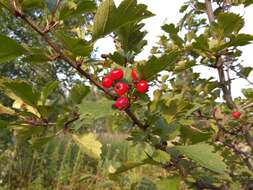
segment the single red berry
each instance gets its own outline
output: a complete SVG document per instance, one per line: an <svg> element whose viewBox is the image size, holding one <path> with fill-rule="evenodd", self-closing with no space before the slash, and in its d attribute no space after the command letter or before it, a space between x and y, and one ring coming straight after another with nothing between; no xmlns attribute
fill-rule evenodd
<svg viewBox="0 0 253 190"><path fill-rule="evenodd" d="M105 88L110 88L112 86L113 82L112 78L109 76L105 76L102 81L102 86Z"/></svg>
<svg viewBox="0 0 253 190"><path fill-rule="evenodd" d="M115 69L111 71L110 75L113 80L121 80L123 78L124 74L122 69Z"/></svg>
<svg viewBox="0 0 253 190"><path fill-rule="evenodd" d="M239 119L241 115L242 114L238 111L234 111L233 113L232 111L232 117L235 119Z"/></svg>
<svg viewBox="0 0 253 190"><path fill-rule="evenodd" d="M138 76L137 72L135 68L133 68L131 72L131 76L133 81L134 81L138 80Z"/></svg>
<svg viewBox="0 0 253 190"><path fill-rule="evenodd" d="M126 109L129 105L129 99L125 97L121 97L117 99L114 105L114 107L118 108L118 109L122 110Z"/></svg>
<svg viewBox="0 0 253 190"><path fill-rule="evenodd" d="M137 91L141 93L146 93L147 92L149 87L147 81L143 80L142 80L138 82L135 87L136 87Z"/></svg>
<svg viewBox="0 0 253 190"><path fill-rule="evenodd" d="M128 89L128 85L126 83L122 82L117 82L114 87L114 90L116 94L120 96L126 93Z"/></svg>

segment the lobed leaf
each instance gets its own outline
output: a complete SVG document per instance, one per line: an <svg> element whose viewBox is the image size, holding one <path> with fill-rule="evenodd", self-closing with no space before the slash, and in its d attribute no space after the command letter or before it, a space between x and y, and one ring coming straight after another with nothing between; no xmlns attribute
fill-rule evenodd
<svg viewBox="0 0 253 190"><path fill-rule="evenodd" d="M111 33L112 32L125 25L128 24L141 21L143 19L153 16L153 14L147 10L147 6L142 4L137 4L137 0L123 0L117 9L113 0L106 0L101 3L101 4L98 8L98 9L94 18L93 35L92 33L93 38L93 42L94 41Z"/></svg>
<svg viewBox="0 0 253 190"><path fill-rule="evenodd" d="M224 162L223 161L223 157L218 154L219 153L214 153L214 147L210 145L206 144L199 143L199 144L192 145L186 146L175 146L175 149L179 151L181 153L185 155L189 158L193 160L202 166L214 172L219 173L223 173L225 172L226 166Z"/></svg>
<svg viewBox="0 0 253 190"><path fill-rule="evenodd" d="M18 43L14 40L8 37L1 34L0 35L0 63L4 63L10 61L11 61L24 54L28 52L27 51L22 45Z"/></svg>
<svg viewBox="0 0 253 190"><path fill-rule="evenodd" d="M156 75L160 72L164 70L169 66L174 67L173 64L174 63L176 62L180 54L180 52L178 51L172 51L167 54L165 54L162 56L158 58L154 56L150 57L152 58L144 64L140 65L138 65L138 71L141 75L141 79L148 80L150 80Z"/></svg>

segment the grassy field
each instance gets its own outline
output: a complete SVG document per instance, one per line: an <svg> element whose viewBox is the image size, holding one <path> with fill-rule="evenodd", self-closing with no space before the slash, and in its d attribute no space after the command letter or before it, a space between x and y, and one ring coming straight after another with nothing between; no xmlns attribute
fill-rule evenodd
<svg viewBox="0 0 253 190"><path fill-rule="evenodd" d="M144 165L129 171L123 174L119 174L115 176L110 175L120 166L122 162L136 162L140 161L146 157L145 153L142 145L134 146L129 142L124 139L128 136L121 134L111 134L105 133L98 138L103 142L102 159L99 161L94 160L85 155L79 148L67 135L58 137L46 145L39 149L32 147L26 142L19 143L15 146L11 146L1 152L0 159L1 174L0 179L0 190L14 189L27 190L76 190L92 190L97 189L105 190L155 189L152 179L165 174L163 170L157 167Z"/></svg>

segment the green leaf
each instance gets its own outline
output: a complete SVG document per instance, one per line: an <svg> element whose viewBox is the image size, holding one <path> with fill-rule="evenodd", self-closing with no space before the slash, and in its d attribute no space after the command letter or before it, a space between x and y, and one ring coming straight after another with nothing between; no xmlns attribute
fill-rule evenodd
<svg viewBox="0 0 253 190"><path fill-rule="evenodd" d="M1 34L0 35L0 63L4 63L15 59L20 56L26 53L28 51L25 48L14 40L8 37Z"/></svg>
<svg viewBox="0 0 253 190"><path fill-rule="evenodd" d="M119 168L117 168L115 172L110 175L113 175L114 176L128 171L137 167L139 167L146 164L145 162L140 162L126 161L127 162L123 162Z"/></svg>
<svg viewBox="0 0 253 190"><path fill-rule="evenodd" d="M221 46L220 50L221 49L227 48L229 47L244 46L252 43L253 39L253 35L245 34L237 34L239 35L234 35L230 36L230 41Z"/></svg>
<svg viewBox="0 0 253 190"><path fill-rule="evenodd" d="M160 190L178 190L180 185L180 181L181 181L180 177L176 176L174 176L170 177L164 178L156 182L157 189Z"/></svg>
<svg viewBox="0 0 253 190"><path fill-rule="evenodd" d="M214 153L214 147L210 145L202 143L193 145L185 146L175 146L174 148L180 152L181 153L185 155L189 158L193 160L202 166L214 172L219 173L223 173L225 172L226 166L224 162L223 161L223 157L218 154L219 153Z"/></svg>
<svg viewBox="0 0 253 190"><path fill-rule="evenodd" d="M0 115L7 114L7 115L11 115L15 114L15 111L1 104L0 105Z"/></svg>
<svg viewBox="0 0 253 190"><path fill-rule="evenodd" d="M184 140L188 140L189 139L193 144L205 141L211 138L212 137L212 133L204 132L203 132L200 130L196 128L189 126L182 126L181 129L181 135Z"/></svg>
<svg viewBox="0 0 253 190"><path fill-rule="evenodd" d="M119 65L124 66L125 64L125 58L122 54L118 52L114 52L113 54L109 54L109 58L114 62Z"/></svg>
<svg viewBox="0 0 253 190"><path fill-rule="evenodd" d="M222 13L218 15L218 22L213 24L213 29L216 35L222 38L225 37L229 36L231 34L236 34L241 30L244 25L244 19L239 15L234 13L230 13L226 12L228 13Z"/></svg>
<svg viewBox="0 0 253 190"><path fill-rule="evenodd" d="M22 1L21 5L23 10L28 10L34 8L43 8L44 6L44 4L42 0L26 0Z"/></svg>
<svg viewBox="0 0 253 190"><path fill-rule="evenodd" d="M80 104L85 96L90 92L90 88L89 87L82 84L77 84L73 86L70 92L69 98L71 102L72 101L75 104Z"/></svg>
<svg viewBox="0 0 253 190"><path fill-rule="evenodd" d="M173 123L172 124L168 124L164 118L158 118L160 119L156 119L155 124L154 122L155 128L153 130L154 134L159 136L160 137L165 141L174 139L174 138L180 134L180 128L181 126L177 124Z"/></svg>
<svg viewBox="0 0 253 190"><path fill-rule="evenodd" d="M42 103L44 105L45 105L46 101L52 92L58 87L59 83L58 81L51 81L53 82L49 82L43 87L41 95Z"/></svg>
<svg viewBox="0 0 253 190"><path fill-rule="evenodd" d="M249 77L249 76L253 69L252 67L242 67L240 71L240 75L245 77Z"/></svg>
<svg viewBox="0 0 253 190"><path fill-rule="evenodd" d="M44 63L49 61L49 59L45 54L41 53L37 53L35 54L29 55L22 59L24 61L30 63Z"/></svg>
<svg viewBox="0 0 253 190"><path fill-rule="evenodd" d="M170 162L171 158L169 154L163 151L159 150L155 150L152 156L152 159L157 162L162 164L166 164Z"/></svg>
<svg viewBox="0 0 253 190"><path fill-rule="evenodd" d="M26 139L26 140L30 139L33 135L37 135L42 133L44 131L45 127L37 126L36 127L28 125L13 125L9 127L11 128L11 129L15 131L16 137L19 139L24 139L22 140Z"/></svg>
<svg viewBox="0 0 253 190"><path fill-rule="evenodd" d="M51 136L50 136L38 138L34 138L29 141L31 143L32 147L37 149L41 148L52 140L54 139L55 135Z"/></svg>
<svg viewBox="0 0 253 190"><path fill-rule="evenodd" d="M112 108L113 102L108 100L104 99L97 101L93 101L85 100L85 98L79 106L79 111L82 117L88 117L86 116L93 118L99 118L107 116L112 114Z"/></svg>
<svg viewBox="0 0 253 190"><path fill-rule="evenodd" d="M253 89L252 88L248 88L246 89L242 89L242 92L244 96L248 99L253 99Z"/></svg>
<svg viewBox="0 0 253 190"><path fill-rule="evenodd" d="M171 51L171 52L162 56L158 58L154 56L152 56L150 60L144 64L138 66L137 68L141 76L141 79L147 80L151 80L155 75L169 67L174 67L173 64L174 63L176 62L180 54L180 52L178 51Z"/></svg>
<svg viewBox="0 0 253 190"><path fill-rule="evenodd" d="M72 1L65 1L61 9L60 8L60 12L59 19L62 20L68 19L82 14L94 11L96 8L96 4L94 0L82 0L77 3L76 3Z"/></svg>
<svg viewBox="0 0 253 190"><path fill-rule="evenodd" d="M209 47L208 40L207 36L206 36L202 34L203 35L201 35L194 40L196 41L192 44L195 49L199 49L205 51L209 51Z"/></svg>
<svg viewBox="0 0 253 190"><path fill-rule="evenodd" d="M137 184L135 188L133 188L131 189L138 190L156 190L156 187L154 183L149 179L145 177L144 176L138 184Z"/></svg>
<svg viewBox="0 0 253 190"><path fill-rule="evenodd" d="M181 6L179 12L182 13L186 11L189 5L187 4L185 4Z"/></svg>
<svg viewBox="0 0 253 190"><path fill-rule="evenodd" d="M8 123L6 121L0 120L0 129L6 128L8 125Z"/></svg>
<svg viewBox="0 0 253 190"><path fill-rule="evenodd" d="M24 101L26 103L33 106L36 106L40 96L40 93L39 93L33 89L33 87L29 84L23 81L12 81L10 82L5 82L3 83L6 88L8 89L18 97Z"/></svg>
<svg viewBox="0 0 253 190"><path fill-rule="evenodd" d="M106 0L102 2L98 8L95 16L94 19L93 34L92 34L94 42L96 39L103 37L110 33L115 29L114 27L115 23L113 23L115 17L116 11L116 7L113 0Z"/></svg>
<svg viewBox="0 0 253 190"><path fill-rule="evenodd" d="M174 42L174 43L180 47L182 47L183 42L184 43L183 39L178 36L179 29L174 26L176 25L172 24L164 24L166 25L162 26L162 28L165 32L169 33L170 37Z"/></svg>
<svg viewBox="0 0 253 190"><path fill-rule="evenodd" d="M253 4L253 0L245 0L244 3L245 8L246 7L252 4Z"/></svg>
<svg viewBox="0 0 253 190"><path fill-rule="evenodd" d="M91 44L84 40L83 39L70 37L60 32L56 33L57 37L60 41L64 47L65 48L71 52L76 56L89 56L93 49L92 44Z"/></svg>
<svg viewBox="0 0 253 190"><path fill-rule="evenodd" d="M74 141L80 146L81 150L85 153L92 158L96 159L100 159L100 156L102 152L101 147L102 149L102 144L96 139L96 135L92 133L88 133L80 136L76 135L73 134L72 136Z"/></svg>
<svg viewBox="0 0 253 190"><path fill-rule="evenodd" d="M140 21L143 19L153 16L152 12L147 11L147 6L142 4L137 4L137 0L123 0L117 9L113 1L114 0L104 0L100 5L98 9L94 18L93 35L92 34L93 38L94 41L109 34L119 28L127 24Z"/></svg>
<svg viewBox="0 0 253 190"><path fill-rule="evenodd" d="M133 52L136 54L140 53L143 48L147 43L147 41L143 39L146 36L147 32L145 31L141 31L144 26L144 23L136 24L138 23L131 23L126 25L125 25L117 30L116 33L119 39L121 46L121 47L125 53L125 54L129 52Z"/></svg>

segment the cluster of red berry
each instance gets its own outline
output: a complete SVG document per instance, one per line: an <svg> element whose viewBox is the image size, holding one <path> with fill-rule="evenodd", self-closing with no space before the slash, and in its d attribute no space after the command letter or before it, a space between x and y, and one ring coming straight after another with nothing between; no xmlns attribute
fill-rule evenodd
<svg viewBox="0 0 253 190"><path fill-rule="evenodd" d="M126 109L129 105L130 103L128 97L126 96L132 85L128 85L127 83L120 81L123 79L124 75L124 73L122 69L113 69L108 75L103 78L102 82L102 86L105 88L110 88L114 86L114 91L118 96L118 98L115 103L114 106L115 107L121 110L122 110ZM136 90L140 93L145 93L147 92L149 87L147 81L145 80L139 80L135 69L132 69L131 75L134 86Z"/></svg>

